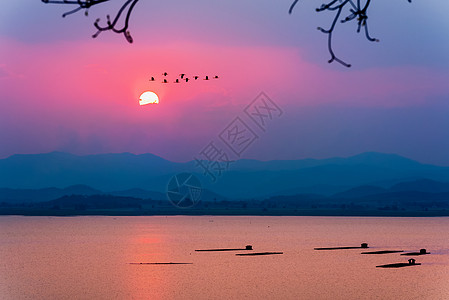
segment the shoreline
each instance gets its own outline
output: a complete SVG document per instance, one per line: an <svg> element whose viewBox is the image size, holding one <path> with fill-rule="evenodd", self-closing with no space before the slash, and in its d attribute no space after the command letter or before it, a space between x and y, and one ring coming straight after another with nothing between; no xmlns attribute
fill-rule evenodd
<svg viewBox="0 0 449 300"><path fill-rule="evenodd" d="M10 216L14 215L21 216L54 216L63 217L86 216L330 216L334 217L338 216L345 217L449 217L449 211L442 210L428 211L413 211L371 210L319 210L317 209L288 211L290 210L268 210L264 211L255 209L242 210L242 209L231 210L211 209L180 209L153 211L147 210L88 210L58 209L60 210L44 209L0 208L0 216Z"/></svg>

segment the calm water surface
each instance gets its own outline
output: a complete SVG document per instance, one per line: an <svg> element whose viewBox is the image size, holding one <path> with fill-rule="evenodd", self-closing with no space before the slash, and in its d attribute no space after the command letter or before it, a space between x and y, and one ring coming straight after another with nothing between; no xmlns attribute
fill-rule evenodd
<svg viewBox="0 0 449 300"><path fill-rule="evenodd" d="M313 217L189 217L185 216L167 217L75 217L69 218L0 216L0 299L382 299L449 299L449 218L377 218ZM361 250L313 251L313 247L358 245L362 242L368 242L372 250L387 249L418 250L426 247L432 254L416 258L423 265L396 269L379 269L376 265L398 262L406 262L407 258L398 254L376 255L360 255ZM241 247L251 243L256 251L284 251L283 255L248 257L240 257L231 252L214 253L194 252L197 248ZM191 265L132 265L131 262L191 262Z"/></svg>

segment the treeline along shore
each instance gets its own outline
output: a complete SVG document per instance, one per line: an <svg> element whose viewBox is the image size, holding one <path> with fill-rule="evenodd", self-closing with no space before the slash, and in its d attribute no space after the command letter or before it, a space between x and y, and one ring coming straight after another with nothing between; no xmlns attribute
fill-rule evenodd
<svg viewBox="0 0 449 300"><path fill-rule="evenodd" d="M260 200L253 199L237 200L221 200L201 201L192 207L182 209L174 206L166 199L155 200L132 197L126 197L103 194L95 195L71 195L63 196L53 200L38 202L18 202L14 203L0 202L0 215L53 216L98 215L126 216L161 215L239 215L284 216L449 216L449 193L433 194L430 200L423 193L404 193L395 195L387 194L382 198L362 197L350 199L307 194L291 196L278 196Z"/></svg>

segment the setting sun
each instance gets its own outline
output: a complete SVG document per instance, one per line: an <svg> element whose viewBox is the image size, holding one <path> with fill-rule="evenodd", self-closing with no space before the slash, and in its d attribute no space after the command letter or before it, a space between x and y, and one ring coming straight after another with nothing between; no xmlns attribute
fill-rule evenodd
<svg viewBox="0 0 449 300"><path fill-rule="evenodd" d="M159 103L159 99L156 93L149 91L145 91L147 92L142 93L139 99L139 104L142 105L153 104L157 104Z"/></svg>

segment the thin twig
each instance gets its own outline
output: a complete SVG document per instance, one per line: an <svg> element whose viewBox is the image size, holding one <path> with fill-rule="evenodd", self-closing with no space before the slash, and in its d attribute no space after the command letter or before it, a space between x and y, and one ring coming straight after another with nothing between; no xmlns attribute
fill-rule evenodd
<svg viewBox="0 0 449 300"><path fill-rule="evenodd" d="M107 26L99 26L100 19L99 18L93 23L97 31L92 37L95 38L103 31L112 31L116 33L123 33L126 39L129 43L133 43L133 39L128 29L130 17L133 10L135 6L139 0L126 0L116 14L113 21L111 21L110 15L107 15ZM62 16L65 17L78 11L84 9L86 17L88 14L88 9L93 6L110 1L111 0L41 0L45 3L56 4L64 4L75 5L79 6L74 9L63 14ZM122 28L118 28L117 24L121 18L123 12L127 9L124 19L124 24Z"/></svg>
<svg viewBox="0 0 449 300"><path fill-rule="evenodd" d="M350 67L351 65L338 58L335 54L333 50L332 43L333 32L335 29L339 18L344 8L348 8L350 14L339 22L344 23L349 22L353 20L357 20L357 32L360 32L361 28L364 27L365 37L370 41L375 42L379 42L379 40L371 37L369 33L367 19L368 19L367 12L368 8L371 3L371 0L367 0L363 6L361 4L361 0L357 0L357 4L352 0L334 0L323 4L315 10L318 12L327 11L336 11L336 12L330 27L328 30L318 27L318 30L328 35L328 50L332 58L327 62L332 63L334 60L346 67ZM299 0L295 0L290 7L289 14L291 14L295 6ZM406 1L411 2L411 0Z"/></svg>

